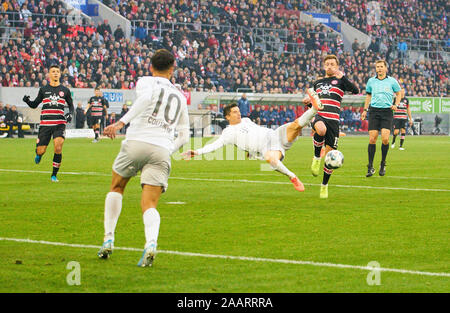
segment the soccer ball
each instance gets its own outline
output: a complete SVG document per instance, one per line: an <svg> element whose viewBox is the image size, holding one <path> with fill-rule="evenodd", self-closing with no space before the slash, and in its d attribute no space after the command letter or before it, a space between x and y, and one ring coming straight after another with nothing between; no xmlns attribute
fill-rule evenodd
<svg viewBox="0 0 450 313"><path fill-rule="evenodd" d="M340 168L343 164L344 160L344 156L341 151L336 150L332 150L328 152L325 157L325 163L328 168L335 169Z"/></svg>

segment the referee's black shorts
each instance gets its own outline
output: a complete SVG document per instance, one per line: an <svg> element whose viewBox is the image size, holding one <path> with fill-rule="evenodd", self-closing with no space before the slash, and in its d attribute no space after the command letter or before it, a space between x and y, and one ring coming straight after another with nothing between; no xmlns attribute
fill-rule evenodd
<svg viewBox="0 0 450 313"><path fill-rule="evenodd" d="M368 124L368 131L375 130L387 129L391 130L392 129L393 119L393 112L391 108L378 108L370 107L369 111Z"/></svg>

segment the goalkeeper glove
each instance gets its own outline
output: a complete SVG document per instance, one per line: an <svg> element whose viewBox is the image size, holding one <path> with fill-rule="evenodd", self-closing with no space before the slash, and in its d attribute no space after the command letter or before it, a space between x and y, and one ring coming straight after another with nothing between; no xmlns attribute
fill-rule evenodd
<svg viewBox="0 0 450 313"><path fill-rule="evenodd" d="M65 118L68 123L70 123L72 120L72 114L71 113L67 113L66 115L65 113Z"/></svg>

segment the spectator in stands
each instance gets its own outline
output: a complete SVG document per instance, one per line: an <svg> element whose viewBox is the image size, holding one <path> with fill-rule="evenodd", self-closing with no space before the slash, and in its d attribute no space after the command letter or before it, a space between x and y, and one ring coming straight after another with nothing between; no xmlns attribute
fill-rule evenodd
<svg viewBox="0 0 450 313"><path fill-rule="evenodd" d="M379 51L379 45L375 38L373 38L372 37L371 42L369 45L368 50L373 51L371 52L378 53Z"/></svg>
<svg viewBox="0 0 450 313"><path fill-rule="evenodd" d="M354 107L352 111L352 120L351 129L354 131L358 131L361 127L361 115L358 108Z"/></svg>
<svg viewBox="0 0 450 313"><path fill-rule="evenodd" d="M237 103L242 117L249 117L250 113L250 105L245 93L243 93L241 97L238 101L238 103Z"/></svg>
<svg viewBox="0 0 450 313"><path fill-rule="evenodd" d="M399 41L398 45L399 57L403 59L404 58L406 57L406 52L407 54L408 47L407 43L403 40L404 41Z"/></svg>
<svg viewBox="0 0 450 313"><path fill-rule="evenodd" d="M289 122L295 121L296 117L295 116L294 106L292 105L291 104L287 110L286 115L288 119L286 120Z"/></svg>
<svg viewBox="0 0 450 313"><path fill-rule="evenodd" d="M123 31L123 30L120 25L117 25L117 27L115 31L114 32L114 37L116 41L118 41L122 40L125 36L124 32Z"/></svg>
<svg viewBox="0 0 450 313"><path fill-rule="evenodd" d="M359 48L359 43L357 38L356 37L352 45L352 49L353 53L354 53L359 50L360 46Z"/></svg>
<svg viewBox="0 0 450 313"><path fill-rule="evenodd" d="M286 106L282 106L279 111L278 118L278 125L282 125L288 122L289 119L287 115L287 108Z"/></svg>
<svg viewBox="0 0 450 313"><path fill-rule="evenodd" d="M5 115L11 110L11 108L10 104L6 104L4 107L4 111Z"/></svg>
<svg viewBox="0 0 450 313"><path fill-rule="evenodd" d="M304 112L304 106L302 105L297 105L295 108L295 117L296 119L301 116Z"/></svg>
<svg viewBox="0 0 450 313"><path fill-rule="evenodd" d="M219 45L219 43L217 39L214 34L211 34L208 40L208 47L213 48L218 47Z"/></svg>
<svg viewBox="0 0 450 313"><path fill-rule="evenodd" d="M5 117L5 121L8 127L9 127L8 134L7 138L13 138L13 134L14 132L13 127L17 125L18 131L18 137L20 138L24 138L24 136L22 128L22 119L19 115L17 109L15 105L13 105L9 111L7 113Z"/></svg>
<svg viewBox="0 0 450 313"><path fill-rule="evenodd" d="M109 115L109 118L107 119L106 126L108 126L115 123L116 121L116 114L117 113L113 112Z"/></svg>
<svg viewBox="0 0 450 313"><path fill-rule="evenodd" d="M78 102L76 110L75 120L76 128L79 129L83 129L84 127L85 122L86 118L83 107L81 102Z"/></svg>
<svg viewBox="0 0 450 313"><path fill-rule="evenodd" d="M251 113L249 118L255 123L259 125L261 125L261 110L260 105L255 105L255 108Z"/></svg>
<svg viewBox="0 0 450 313"><path fill-rule="evenodd" d="M344 107L344 110L342 115L343 121L343 125L350 129L351 128L352 120L352 112L350 107Z"/></svg>
<svg viewBox="0 0 450 313"><path fill-rule="evenodd" d="M235 91L244 87L263 93L294 93L302 90L322 73L315 63L323 57L321 47L326 46L333 52L338 43L324 27L278 17L270 2L246 2L229 4L237 10L225 9L229 2L224 1L215 3L220 17L219 25L228 25L234 18L226 15L229 10L236 16L236 25L245 25L245 32L225 27L227 32L218 28L211 11L212 5L196 11L188 1L181 4L174 0L166 0L163 6L159 1L138 1L132 5L125 1L119 3L118 12L129 18L155 21L149 44L133 38L116 41L107 23L103 22L96 28L92 23L82 22L66 28L66 36L57 34L66 24L64 18L56 18L58 25L56 34L49 34L50 17L38 16L34 13L44 13L49 2L44 2L38 7L30 0L27 6L32 13L32 32L28 40L18 38L0 43L0 81L3 86L32 86L46 83L37 74L45 75L44 68L54 62L61 63L64 83L75 87L86 88L98 84L105 88L133 88L139 76L149 75L149 59L154 51L159 48L159 39L155 34L161 33L161 42L171 50L176 46L177 63L182 66L183 74L174 78L186 90L210 91L215 90ZM427 61L422 65L416 64L403 66L400 59L389 60L393 76L400 77L409 82L407 93L416 96L447 96L448 76L448 63L438 59L435 64ZM286 29L292 26L310 47L305 53L291 54L265 53L253 43L250 27L264 27ZM363 70L378 59L379 55L360 46L353 56L347 52L339 53L339 60L351 80L363 87L373 72ZM169 14L171 21L196 21L197 31L192 24L183 25L175 24L174 30L157 30L157 23L167 21ZM386 53L386 59L393 56L398 43L384 37L380 44L380 53ZM215 24L213 32L219 44L218 48L208 47L208 40L212 32L202 24ZM355 0L346 0L357 15L365 14L364 9L357 6ZM71 76L67 68L76 60L78 75ZM435 0L430 6L430 11L437 11L443 0ZM383 2L388 8L397 8L399 1ZM371 32L374 38L383 35L376 25ZM282 40L295 43L298 36L294 35ZM428 57L439 58L440 53L430 53ZM416 2L411 7L415 10L422 3ZM14 29L7 29L7 37L14 33ZM443 27L435 25L437 34ZM255 10L262 15L252 16ZM0 12L0 23L5 21ZM271 41L268 36L262 40ZM427 19L422 25L429 24ZM419 38L422 31L417 31ZM339 1L332 4L340 5ZM436 18L431 13L430 18Z"/></svg>
<svg viewBox="0 0 450 313"><path fill-rule="evenodd" d="M148 34L146 26L145 28L143 22L140 22L138 27L137 27L135 31L135 35L136 39L140 40L141 41L146 42L147 40L147 36Z"/></svg>
<svg viewBox="0 0 450 313"><path fill-rule="evenodd" d="M270 127L278 125L278 117L279 119L278 113L274 108L273 106L270 106L266 116L267 116L267 123L268 127Z"/></svg>
<svg viewBox="0 0 450 313"><path fill-rule="evenodd" d="M103 24L102 24L97 27L97 31L104 37L110 37L107 35L111 35L112 33L111 27L110 26L108 22L108 20L104 20Z"/></svg>
<svg viewBox="0 0 450 313"><path fill-rule="evenodd" d="M261 109L260 118L261 116L261 125L267 125L268 123L268 108L267 110L266 106L262 106Z"/></svg>

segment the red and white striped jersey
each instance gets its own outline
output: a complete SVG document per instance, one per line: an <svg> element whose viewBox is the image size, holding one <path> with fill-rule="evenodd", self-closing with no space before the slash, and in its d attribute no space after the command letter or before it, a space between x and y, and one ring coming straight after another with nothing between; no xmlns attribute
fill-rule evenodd
<svg viewBox="0 0 450 313"><path fill-rule="evenodd" d="M407 111L409 107L409 101L406 97L401 99L399 104L397 108L398 109L394 111L394 119L400 119L404 120L408 119L408 116Z"/></svg>
<svg viewBox="0 0 450 313"><path fill-rule="evenodd" d="M344 76L340 79L333 77L327 77L317 80L313 85L315 90L318 94L321 101L325 108L317 113L325 119L336 121L339 122L339 118L341 102L343 98L345 91L349 91L355 94L359 93L359 90L357 86L351 82Z"/></svg>
<svg viewBox="0 0 450 313"><path fill-rule="evenodd" d="M55 87L48 85L40 88L37 98L28 105L32 108L37 108L41 103L43 104L41 112L40 121L40 126L55 126L67 123L66 119L64 115L64 108L67 104L71 113L74 111L72 98L71 95L70 90L62 85Z"/></svg>

